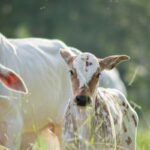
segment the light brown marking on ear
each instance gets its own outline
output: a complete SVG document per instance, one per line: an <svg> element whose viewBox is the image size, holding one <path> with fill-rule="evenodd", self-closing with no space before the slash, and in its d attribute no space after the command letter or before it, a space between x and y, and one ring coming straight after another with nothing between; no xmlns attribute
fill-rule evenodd
<svg viewBox="0 0 150 150"><path fill-rule="evenodd" d="M109 56L102 59L99 59L99 63L101 68L101 70L108 69L109 69L109 70L114 68L115 67L120 63L126 61L130 59L130 57L126 55L111 55L113 56Z"/></svg>
<svg viewBox="0 0 150 150"><path fill-rule="evenodd" d="M74 53L68 50L64 49L61 48L60 51L60 53L63 58L68 65L71 65L76 56Z"/></svg>

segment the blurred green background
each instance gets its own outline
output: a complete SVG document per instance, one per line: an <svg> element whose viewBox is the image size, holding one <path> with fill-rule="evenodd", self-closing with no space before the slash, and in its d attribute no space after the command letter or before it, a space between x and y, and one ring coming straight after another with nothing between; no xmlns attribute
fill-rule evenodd
<svg viewBox="0 0 150 150"><path fill-rule="evenodd" d="M150 0L77 0L0 0L0 32L1 32L8 37L19 38L31 36L47 38L57 38L62 40L67 44L75 47L83 51L90 51L100 57L102 57L113 54L126 54L132 57L128 63L121 64L118 68L121 74L121 77L125 83L128 91L128 98L133 107L135 108L139 115L140 121L138 136L138 150L149 150L150 148L149 142L150 140L150 89L150 48Z"/></svg>

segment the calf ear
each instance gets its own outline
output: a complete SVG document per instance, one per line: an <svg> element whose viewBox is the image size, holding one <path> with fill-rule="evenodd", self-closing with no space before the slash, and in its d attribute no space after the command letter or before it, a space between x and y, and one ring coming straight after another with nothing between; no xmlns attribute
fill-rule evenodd
<svg viewBox="0 0 150 150"><path fill-rule="evenodd" d="M0 66L0 80L4 86L8 88L9 89L19 92L26 94L28 91L25 84L19 75L18 75L13 71L12 70L2 66Z"/></svg>
<svg viewBox="0 0 150 150"><path fill-rule="evenodd" d="M75 58L76 57L76 53L75 55L71 50L64 49L60 49L60 53L63 58L68 65L70 66Z"/></svg>
<svg viewBox="0 0 150 150"><path fill-rule="evenodd" d="M130 57L126 55L111 55L113 56L109 56L102 59L99 59L99 62L101 70L108 69L109 69L109 70L114 68L115 67L120 63L126 61L130 59Z"/></svg>

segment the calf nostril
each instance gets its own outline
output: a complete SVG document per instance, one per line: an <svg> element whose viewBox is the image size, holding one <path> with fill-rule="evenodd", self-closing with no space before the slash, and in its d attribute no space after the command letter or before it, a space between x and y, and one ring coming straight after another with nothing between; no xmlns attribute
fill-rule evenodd
<svg viewBox="0 0 150 150"><path fill-rule="evenodd" d="M76 104L79 106L85 106L91 103L91 100L89 96L77 96L75 100Z"/></svg>
<svg viewBox="0 0 150 150"><path fill-rule="evenodd" d="M76 100L77 103L80 102L81 97L79 95L78 97L77 95Z"/></svg>

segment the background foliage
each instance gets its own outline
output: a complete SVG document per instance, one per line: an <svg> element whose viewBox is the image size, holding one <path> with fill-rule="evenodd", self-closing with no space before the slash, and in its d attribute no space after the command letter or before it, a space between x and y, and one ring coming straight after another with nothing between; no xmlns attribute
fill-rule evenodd
<svg viewBox="0 0 150 150"><path fill-rule="evenodd" d="M150 44L150 0L76 0L0 0L0 31L8 37L23 37L32 36L50 38L59 38L71 46L78 48L83 51L90 51L100 57L102 57L113 54L127 54L132 57L130 62L118 66L119 70L128 90L128 98L130 101L136 108L140 117L140 123L145 127L149 129L150 118L148 119L150 111L149 109L150 103L149 99L150 95L149 88L150 90L150 58L150 50L149 52Z"/></svg>

